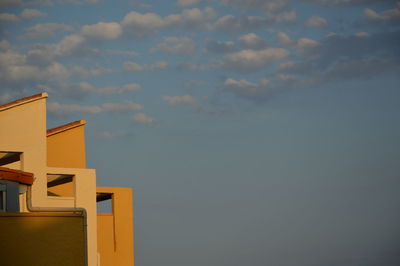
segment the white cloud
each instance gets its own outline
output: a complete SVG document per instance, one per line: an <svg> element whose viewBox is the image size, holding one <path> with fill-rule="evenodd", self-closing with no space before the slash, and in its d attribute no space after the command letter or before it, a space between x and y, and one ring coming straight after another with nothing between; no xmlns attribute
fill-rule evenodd
<svg viewBox="0 0 400 266"><path fill-rule="evenodd" d="M192 95L186 94L188 95L176 96L170 96L166 95L162 97L162 99L165 103L166 102L172 106L176 106L188 104L193 105L197 104L196 103L196 99L191 96Z"/></svg>
<svg viewBox="0 0 400 266"><path fill-rule="evenodd" d="M126 131L114 132L104 131L99 134L99 136L102 138L108 139L121 138L126 137L130 135L130 133Z"/></svg>
<svg viewBox="0 0 400 266"><path fill-rule="evenodd" d="M70 113L83 113L90 114L113 113L126 113L136 111L143 109L143 106L139 104L130 102L122 104L116 103L105 103L101 105L97 106L90 106L75 104L61 104L57 102L50 102L47 106L48 111L53 114L58 115L62 115Z"/></svg>
<svg viewBox="0 0 400 266"><path fill-rule="evenodd" d="M129 35L137 37L143 37L163 28L173 27L177 27L198 28L204 27L206 21L210 20L216 16L216 12L211 8L206 8L202 10L196 8L191 9L184 9L181 13L177 14L173 14L163 17L155 13L146 13L142 14L135 11L128 13L123 19L121 23L123 27L125 32Z"/></svg>
<svg viewBox="0 0 400 266"><path fill-rule="evenodd" d="M266 44L266 42L261 38L254 33L250 33L243 35L238 38L240 44L246 48L251 49L256 49L265 48Z"/></svg>
<svg viewBox="0 0 400 266"><path fill-rule="evenodd" d="M312 16L306 21L305 25L308 27L312 27L319 28L327 26L327 20L319 16Z"/></svg>
<svg viewBox="0 0 400 266"><path fill-rule="evenodd" d="M7 40L0 40L0 51L5 51L11 49L12 46L10 44Z"/></svg>
<svg viewBox="0 0 400 266"><path fill-rule="evenodd" d="M135 62L127 61L128 62L124 62L123 67L125 70L137 72L148 71L152 71L165 69L168 67L168 63L164 61L159 61L153 64L144 64L142 65Z"/></svg>
<svg viewBox="0 0 400 266"><path fill-rule="evenodd" d="M58 84L58 88L67 95L76 98L80 98L88 94L92 94L92 93L108 95L117 94L122 94L136 91L142 89L141 85L134 83L126 84L121 87L116 86L98 87L93 87L90 83L86 82L78 82L80 83L66 84Z"/></svg>
<svg viewBox="0 0 400 266"><path fill-rule="evenodd" d="M133 119L134 122L141 124L146 124L148 125L156 123L156 120L152 117L149 116L143 113L138 113L134 115L132 119Z"/></svg>
<svg viewBox="0 0 400 266"><path fill-rule="evenodd" d="M106 51L108 54L115 55L130 56L134 57L132 56L138 56L139 54L138 52L130 50L108 50Z"/></svg>
<svg viewBox="0 0 400 266"><path fill-rule="evenodd" d="M107 23L103 22L99 22L99 23L92 25L86 25L82 27L81 31L81 35L90 40L90 39L97 40L112 40L116 39L120 37L122 33L122 29L120 25L118 23L112 22Z"/></svg>
<svg viewBox="0 0 400 266"><path fill-rule="evenodd" d="M76 75L82 78L86 78L92 76L101 76L107 74L113 73L113 70L109 68L97 67L89 69L80 66L76 66L72 68L71 73L74 75Z"/></svg>
<svg viewBox="0 0 400 266"><path fill-rule="evenodd" d="M36 17L46 17L47 15L47 14L43 12L36 9L25 9L21 12L20 16L21 18L29 20L30 19L32 19Z"/></svg>
<svg viewBox="0 0 400 266"><path fill-rule="evenodd" d="M297 44L296 45L300 52L305 52L309 49L313 48L319 45L319 42L316 41L308 38L300 38L297 42Z"/></svg>
<svg viewBox="0 0 400 266"><path fill-rule="evenodd" d="M192 40L192 39L185 37L165 37L163 41L163 42L160 43L154 48L151 50L159 50L169 54L191 54L195 52L196 50L196 46Z"/></svg>
<svg viewBox="0 0 400 266"><path fill-rule="evenodd" d="M199 4L205 1L206 0L178 0L176 3L177 6L182 8L185 7L186 7Z"/></svg>
<svg viewBox="0 0 400 266"><path fill-rule="evenodd" d="M7 13L1 13L0 16L0 22L15 22L19 21L18 15L17 17L15 14Z"/></svg>
<svg viewBox="0 0 400 266"><path fill-rule="evenodd" d="M282 48L267 48L260 50L253 50L249 49L240 51L236 53L232 53L225 56L225 59L223 63L223 68L239 72L251 72L260 70L265 67L281 59L285 58L289 55L288 51Z"/></svg>
<svg viewBox="0 0 400 266"><path fill-rule="evenodd" d="M208 40L206 44L206 52L219 53L225 53L232 52L234 49L234 42L230 41L225 41L227 42L212 40Z"/></svg>
<svg viewBox="0 0 400 266"><path fill-rule="evenodd" d="M33 83L42 82L55 81L59 81L65 79L70 75L63 65L57 62L51 62L47 64L39 65L33 64L27 60L27 56L10 51L0 52L0 80L3 86L21 86Z"/></svg>
<svg viewBox="0 0 400 266"><path fill-rule="evenodd" d="M24 33L21 37L30 38L48 38L52 37L56 34L55 33L72 31L73 29L74 28L68 25L55 23L45 23L43 24L38 24L32 27L24 29Z"/></svg>
<svg viewBox="0 0 400 266"><path fill-rule="evenodd" d="M232 78L227 78L224 82L222 88L223 91L232 93L239 97L243 98L257 102L261 102L267 100L271 96L278 92L283 90L296 83L296 79L288 75L278 75L277 77L270 79L265 78L258 81L260 82L252 82L244 79L240 80L236 80Z"/></svg>
<svg viewBox="0 0 400 266"><path fill-rule="evenodd" d="M400 23L400 2L397 2L397 6L395 8L383 11L379 13L373 10L368 8L364 9L364 14L368 20L380 22L387 21L393 22Z"/></svg>
<svg viewBox="0 0 400 266"><path fill-rule="evenodd" d="M371 36L366 32L358 32L354 34L356 35L354 36L358 37L363 38Z"/></svg>
<svg viewBox="0 0 400 266"><path fill-rule="evenodd" d="M294 42L293 41L286 33L282 32L278 32L277 35L278 40L279 44L286 46L294 45L293 44Z"/></svg>

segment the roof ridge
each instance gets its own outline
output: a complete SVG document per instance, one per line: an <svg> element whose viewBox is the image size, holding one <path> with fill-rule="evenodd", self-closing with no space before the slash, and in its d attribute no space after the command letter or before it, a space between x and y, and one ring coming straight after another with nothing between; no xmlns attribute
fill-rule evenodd
<svg viewBox="0 0 400 266"><path fill-rule="evenodd" d="M47 130L47 136L50 136L55 134L60 133L64 131L72 129L76 127L81 126L86 124L86 121L84 120L77 120L54 128L50 129Z"/></svg>
<svg viewBox="0 0 400 266"><path fill-rule="evenodd" d="M0 105L0 111L1 111L17 106L34 101L39 99L46 98L48 97L48 93L44 92L42 92L34 95L18 99L14 101Z"/></svg>

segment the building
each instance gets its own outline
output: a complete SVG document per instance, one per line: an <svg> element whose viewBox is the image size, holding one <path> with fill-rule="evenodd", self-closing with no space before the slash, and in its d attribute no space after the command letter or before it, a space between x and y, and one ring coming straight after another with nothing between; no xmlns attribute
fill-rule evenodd
<svg viewBox="0 0 400 266"><path fill-rule="evenodd" d="M36 265L45 266L49 265L130 266L134 265L132 192L130 188L96 187L96 170L86 168L85 140L84 135L85 121L77 121L52 129L46 130L46 107L47 93L42 93L0 105L0 255L1 265ZM106 213L98 213L96 205L100 202L110 202L110 210Z"/></svg>

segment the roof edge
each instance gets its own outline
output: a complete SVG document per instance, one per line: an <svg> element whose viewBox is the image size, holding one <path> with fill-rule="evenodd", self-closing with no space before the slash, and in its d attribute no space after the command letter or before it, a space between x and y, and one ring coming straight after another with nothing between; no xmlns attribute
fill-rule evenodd
<svg viewBox="0 0 400 266"><path fill-rule="evenodd" d="M86 121L84 120L76 120L78 121L71 122L54 128L50 129L47 130L47 137L63 132L80 126L84 126L86 123Z"/></svg>
<svg viewBox="0 0 400 266"><path fill-rule="evenodd" d="M33 173L26 172L9 168L4 167L0 167L0 180L5 180L12 181L28 185L32 185L34 181L34 177Z"/></svg>
<svg viewBox="0 0 400 266"><path fill-rule="evenodd" d="M3 111L14 107L28 103L41 99L46 98L48 97L48 93L44 92L30 96L18 99L14 101L1 105L0 106L0 111Z"/></svg>

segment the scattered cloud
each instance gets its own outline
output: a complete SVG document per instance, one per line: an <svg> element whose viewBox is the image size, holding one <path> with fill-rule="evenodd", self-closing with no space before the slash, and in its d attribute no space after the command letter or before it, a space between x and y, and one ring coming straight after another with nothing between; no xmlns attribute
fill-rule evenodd
<svg viewBox="0 0 400 266"><path fill-rule="evenodd" d="M25 9L21 12L20 16L22 19L26 19L27 20L32 19L38 17L46 17L47 15L47 14L43 12L36 9Z"/></svg>
<svg viewBox="0 0 400 266"><path fill-rule="evenodd" d="M113 113L126 113L136 111L143 109L143 105L131 102L125 103L105 103L101 105L97 106L91 106L75 104L61 104L57 102L49 102L47 106L48 111L52 114L57 115L63 115L71 113L83 113L90 114Z"/></svg>
<svg viewBox="0 0 400 266"><path fill-rule="evenodd" d="M400 22L400 2L397 2L396 6L395 8L386 10L381 12L377 12L373 10L368 8L364 9L364 14L367 19L367 20L377 22L389 22L399 24Z"/></svg>
<svg viewBox="0 0 400 266"><path fill-rule="evenodd" d="M106 53L113 55L132 56L130 57L138 56L139 54L138 52L130 50L107 50Z"/></svg>
<svg viewBox="0 0 400 266"><path fill-rule="evenodd" d="M4 87L17 87L44 82L54 81L58 81L66 79L69 75L69 73L65 67L61 64L57 62L50 62L50 63L41 65L32 63L27 56L9 50L4 52L0 52L0 80Z"/></svg>
<svg viewBox="0 0 400 266"><path fill-rule="evenodd" d="M114 40L118 38L122 35L122 29L120 25L118 23L114 22L104 23L106 22L99 22L99 23L91 25L86 25L82 27L81 31L81 35L87 39L90 40Z"/></svg>
<svg viewBox="0 0 400 266"><path fill-rule="evenodd" d="M142 64L142 65L135 62L129 61L125 62L124 62L123 66L124 70L137 72L150 71L162 70L168 68L169 64L167 62L163 61L159 61L152 64Z"/></svg>
<svg viewBox="0 0 400 266"><path fill-rule="evenodd" d="M197 102L195 98L188 94L180 96L170 96L166 95L162 97L162 100L172 106L189 105L195 105Z"/></svg>
<svg viewBox="0 0 400 266"><path fill-rule="evenodd" d="M223 41L212 40L208 40L206 43L206 52L214 53L218 54L222 53L220 54L226 53L233 52L234 48L234 42L230 41L223 42Z"/></svg>
<svg viewBox="0 0 400 266"><path fill-rule="evenodd" d="M305 22L305 26L310 27L319 28L328 26L327 25L327 20L319 16L312 16Z"/></svg>
<svg viewBox="0 0 400 266"><path fill-rule="evenodd" d="M178 0L176 3L177 6L181 8L182 8L195 5L199 4L205 1L206 0Z"/></svg>
<svg viewBox="0 0 400 266"><path fill-rule="evenodd" d="M156 47L151 49L153 51L162 51L168 54L191 54L196 52L196 46L192 39L185 37L165 37L163 41L164 42L159 43Z"/></svg>
<svg viewBox="0 0 400 266"><path fill-rule="evenodd" d="M171 14L165 17L161 17L161 16L155 13L144 13L144 14L134 11L127 14L122 20L121 24L126 34L135 37L143 37L153 33L158 30L165 28L178 27L178 28L183 27L194 29L204 28L206 22L212 19L217 15L214 9L208 7L202 10L197 8L183 10L180 14Z"/></svg>
<svg viewBox="0 0 400 266"><path fill-rule="evenodd" d="M245 48L248 49L261 49L266 47L267 45L266 41L261 38L254 33L250 33L243 35L238 38L239 43Z"/></svg>
<svg viewBox="0 0 400 266"><path fill-rule="evenodd" d="M1 13L0 16L0 22L18 22L20 19L15 14L7 13Z"/></svg>
<svg viewBox="0 0 400 266"><path fill-rule="evenodd" d="M225 31L232 32L237 32L254 30L268 26L275 25L273 24L278 24L293 23L296 19L296 14L293 10L289 12L286 12L274 15L271 15L266 17L262 16L254 16L236 17L232 15L226 15L221 17L214 23L209 25L209 29L218 31L227 32Z"/></svg>
<svg viewBox="0 0 400 266"><path fill-rule="evenodd" d="M102 131L99 135L100 138L108 139L112 139L121 138L127 137L131 135L130 133L126 131L112 132L106 131Z"/></svg>
<svg viewBox="0 0 400 266"><path fill-rule="evenodd" d="M133 118L133 121L140 124L144 124L148 125L156 123L156 120L154 118L147 115L143 113L138 113L134 115L133 114L132 120Z"/></svg>
<svg viewBox="0 0 400 266"><path fill-rule="evenodd" d="M263 102L269 99L270 97L283 90L289 88L295 84L297 80L295 77L288 75L280 75L276 77L271 79L264 78L256 82L252 82L245 79L240 80L236 80L232 78L227 78L224 82L222 86L222 91L232 93L238 97L242 98L256 102Z"/></svg>
<svg viewBox="0 0 400 266"><path fill-rule="evenodd" d="M246 73L258 71L276 62L289 56L289 52L285 49L281 48L264 48L266 49L258 50L247 49L235 53L227 54L224 58L222 65L224 69L233 71L238 72Z"/></svg>
<svg viewBox="0 0 400 266"><path fill-rule="evenodd" d="M58 90L69 96L73 98L81 98L90 94L98 94L109 95L122 94L137 91L143 88L139 84L135 83L126 84L120 87L115 86L101 87L95 87L87 82L78 82L80 83L62 84L58 85Z"/></svg>
<svg viewBox="0 0 400 266"><path fill-rule="evenodd" d="M281 45L286 46L290 46L294 44L294 42L286 33L282 32L278 32L277 35L278 43Z"/></svg>
<svg viewBox="0 0 400 266"><path fill-rule="evenodd" d="M24 33L21 37L28 38L49 38L54 37L56 33L73 31L73 27L65 24L53 23L46 23L42 24L38 24L34 26L24 29Z"/></svg>
<svg viewBox="0 0 400 266"><path fill-rule="evenodd" d="M112 69L108 68L101 67L97 67L89 69L85 68L81 66L76 66L72 68L71 73L73 75L75 75L81 78L87 78L93 76L101 76L106 74L110 74L114 72Z"/></svg>

